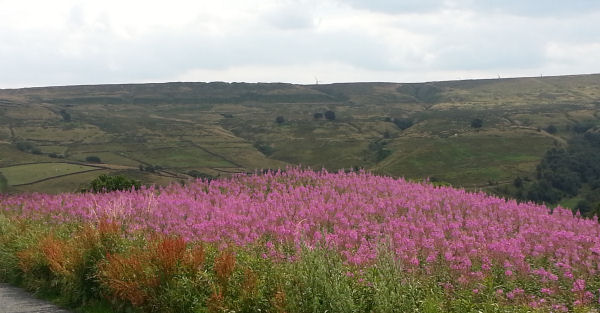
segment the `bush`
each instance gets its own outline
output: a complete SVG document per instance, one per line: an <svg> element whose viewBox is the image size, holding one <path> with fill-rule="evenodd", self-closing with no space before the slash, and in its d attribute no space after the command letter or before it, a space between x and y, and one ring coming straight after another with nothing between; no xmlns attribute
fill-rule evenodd
<svg viewBox="0 0 600 313"><path fill-rule="evenodd" d="M330 110L329 110L327 111L326 111L324 115L327 120L335 120L336 118L335 112L334 112Z"/></svg>
<svg viewBox="0 0 600 313"><path fill-rule="evenodd" d="M275 123L281 124L285 122L285 118L282 116L277 116L275 121L277 122Z"/></svg>
<svg viewBox="0 0 600 313"><path fill-rule="evenodd" d="M404 130L411 127L413 124L413 123L412 119L406 118L395 118L393 121L394 123L399 129Z"/></svg>
<svg viewBox="0 0 600 313"><path fill-rule="evenodd" d="M85 160L88 162L93 163L101 163L101 159L99 157L95 156L87 156Z"/></svg>
<svg viewBox="0 0 600 313"><path fill-rule="evenodd" d="M483 120L478 118L472 120L470 125L471 125L472 128L476 128L477 129L482 127L483 125Z"/></svg>
<svg viewBox="0 0 600 313"><path fill-rule="evenodd" d="M101 192L108 192L120 190L123 191L123 190L140 189L141 187L141 182L136 180L127 178L121 175L111 176L104 174L93 180L87 187L82 190L84 192L92 192L96 193Z"/></svg>
<svg viewBox="0 0 600 313"><path fill-rule="evenodd" d="M549 126L545 128L545 131L551 134L555 134L557 131L557 127L553 125L549 125Z"/></svg>
<svg viewBox="0 0 600 313"><path fill-rule="evenodd" d="M323 117L323 113L317 112L318 113L314 113L313 117L315 118L313 119L322 119Z"/></svg>

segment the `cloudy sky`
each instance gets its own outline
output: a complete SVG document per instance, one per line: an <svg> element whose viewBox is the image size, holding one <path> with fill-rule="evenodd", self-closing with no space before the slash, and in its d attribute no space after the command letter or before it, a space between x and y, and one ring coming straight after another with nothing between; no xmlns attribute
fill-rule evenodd
<svg viewBox="0 0 600 313"><path fill-rule="evenodd" d="M315 83L315 78L324 83L363 81L383 81L406 82L502 77L600 73L600 1L594 0L258 0L173 0L165 1L139 0L95 0L81 1L59 0L0 0L0 88L55 85L184 81L229 81Z"/></svg>

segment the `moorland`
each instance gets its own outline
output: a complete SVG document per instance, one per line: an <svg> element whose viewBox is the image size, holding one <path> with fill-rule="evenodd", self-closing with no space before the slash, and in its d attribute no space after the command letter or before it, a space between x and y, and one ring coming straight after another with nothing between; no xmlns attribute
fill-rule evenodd
<svg viewBox="0 0 600 313"><path fill-rule="evenodd" d="M530 185L538 176L536 169L549 150L567 148L571 140L595 130L600 120L600 75L568 76L451 81L419 83L361 83L302 85L278 83L183 83L102 85L9 89L0 90L0 189L10 193L36 191L53 193L78 190L89 181L102 174L122 174L149 183L165 184L197 177L213 177L300 164L318 169L324 167L330 170L364 168L378 174L436 181L460 187L500 191L515 196L516 178ZM559 200L573 207L583 199L581 193L562 193ZM581 190L591 190L584 180Z"/></svg>

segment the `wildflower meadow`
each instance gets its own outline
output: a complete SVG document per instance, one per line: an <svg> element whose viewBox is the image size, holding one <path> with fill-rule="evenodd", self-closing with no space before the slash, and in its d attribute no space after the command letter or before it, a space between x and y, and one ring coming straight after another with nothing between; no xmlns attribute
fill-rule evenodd
<svg viewBox="0 0 600 313"><path fill-rule="evenodd" d="M373 175L366 172L329 172L292 168L285 170L163 187L144 187L139 190L104 193L31 194L0 196L0 278L54 298L66 306L121 312L597 312L600 305L600 225L596 219L585 219L564 208L517 202L454 188Z"/></svg>

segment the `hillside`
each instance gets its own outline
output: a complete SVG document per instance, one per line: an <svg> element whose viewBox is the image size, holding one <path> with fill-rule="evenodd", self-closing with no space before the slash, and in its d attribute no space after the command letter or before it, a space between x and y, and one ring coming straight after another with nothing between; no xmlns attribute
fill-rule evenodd
<svg viewBox="0 0 600 313"><path fill-rule="evenodd" d="M224 83L179 83L58 87L0 90L0 188L10 191L71 191L103 173L124 173L144 181L162 184L203 175L213 176L300 164L331 169L362 167L384 174L414 178L427 177L465 187L479 187L512 181L517 176L531 176L546 151L555 146L563 146L573 134L572 128L582 123L598 124L600 120L600 75L413 83L362 83L319 85ZM329 110L335 113L335 120L330 120L318 114ZM482 122L479 128L471 124L478 119ZM551 125L555 127L551 134L546 130Z"/></svg>

